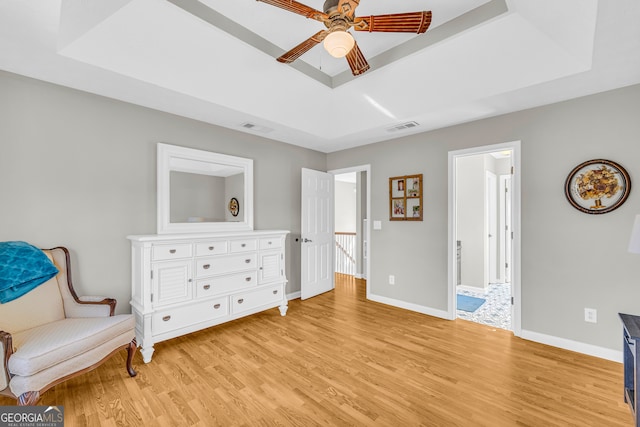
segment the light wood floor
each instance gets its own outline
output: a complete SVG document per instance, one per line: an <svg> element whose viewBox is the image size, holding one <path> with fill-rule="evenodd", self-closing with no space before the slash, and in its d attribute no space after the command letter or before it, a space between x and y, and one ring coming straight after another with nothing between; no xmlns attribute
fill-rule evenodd
<svg viewBox="0 0 640 427"><path fill-rule="evenodd" d="M144 364L138 353L135 363L139 376L130 379L125 370L125 350L96 370L56 386L41 397L40 405L65 405L65 426L275 426L355 425L368 426L631 426L632 417L622 398L622 365L514 338L510 332L460 320L446 321L364 300L364 282L340 277L333 291L303 302L291 300L288 316L282 318L276 309L158 344L151 364ZM13 401L0 397L0 405L13 405Z"/></svg>

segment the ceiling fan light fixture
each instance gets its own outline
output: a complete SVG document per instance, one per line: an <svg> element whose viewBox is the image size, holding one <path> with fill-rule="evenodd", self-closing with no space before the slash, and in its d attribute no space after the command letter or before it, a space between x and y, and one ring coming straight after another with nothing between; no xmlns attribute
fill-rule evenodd
<svg viewBox="0 0 640 427"><path fill-rule="evenodd" d="M347 32L342 30L337 30L339 31L334 31L327 35L324 41L324 47L330 55L336 58L340 58L345 57L354 46L355 42L351 34Z"/></svg>

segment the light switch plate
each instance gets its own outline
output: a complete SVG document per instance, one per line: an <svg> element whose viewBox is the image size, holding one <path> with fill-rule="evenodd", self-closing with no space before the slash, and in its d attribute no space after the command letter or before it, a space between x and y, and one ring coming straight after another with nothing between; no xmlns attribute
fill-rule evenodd
<svg viewBox="0 0 640 427"><path fill-rule="evenodd" d="M382 228L381 223L382 222L378 220L374 220L373 223L373 229L376 230L381 230Z"/></svg>

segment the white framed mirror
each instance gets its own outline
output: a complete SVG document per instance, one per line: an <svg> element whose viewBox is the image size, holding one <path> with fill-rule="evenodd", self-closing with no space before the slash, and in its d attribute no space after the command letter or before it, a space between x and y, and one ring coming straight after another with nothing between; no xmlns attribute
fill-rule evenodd
<svg viewBox="0 0 640 427"><path fill-rule="evenodd" d="M210 232L248 230L253 230L253 160L244 158L166 144L157 143L157 234Z"/></svg>

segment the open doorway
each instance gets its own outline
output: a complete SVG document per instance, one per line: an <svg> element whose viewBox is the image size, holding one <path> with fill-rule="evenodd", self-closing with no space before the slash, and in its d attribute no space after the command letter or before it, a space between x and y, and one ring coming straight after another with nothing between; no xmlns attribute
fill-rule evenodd
<svg viewBox="0 0 640 427"><path fill-rule="evenodd" d="M450 273L451 298L450 311L451 318L459 318L498 328L517 331L519 327L519 282L513 275L517 268L514 255L515 217L520 211L514 208L519 197L514 190L516 167L518 156L519 143L508 143L450 153L450 200L451 245L455 251Z"/></svg>
<svg viewBox="0 0 640 427"><path fill-rule="evenodd" d="M357 284L365 284L368 293L366 282L369 272L369 255L370 251L369 230L369 165L330 171L335 176L335 214L334 218L335 238L335 258L334 265L336 280Z"/></svg>

